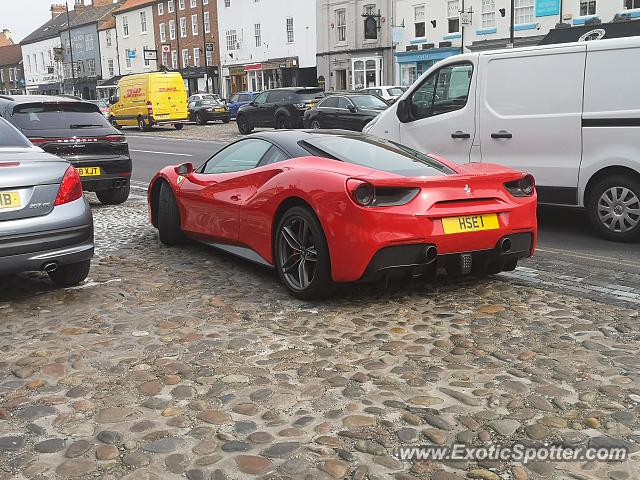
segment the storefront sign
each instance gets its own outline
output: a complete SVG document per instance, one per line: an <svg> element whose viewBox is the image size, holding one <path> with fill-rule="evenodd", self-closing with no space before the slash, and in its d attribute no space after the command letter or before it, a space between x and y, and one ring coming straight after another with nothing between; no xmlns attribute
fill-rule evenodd
<svg viewBox="0 0 640 480"><path fill-rule="evenodd" d="M235 66L233 67L229 67L229 76L245 75L246 73L243 66Z"/></svg>
<svg viewBox="0 0 640 480"><path fill-rule="evenodd" d="M539 17L557 15L559 15L560 11L560 0L536 0L536 16Z"/></svg>
<svg viewBox="0 0 640 480"><path fill-rule="evenodd" d="M263 69L263 65L260 63L258 63L256 64L245 65L244 67L244 71L252 71L261 70Z"/></svg>

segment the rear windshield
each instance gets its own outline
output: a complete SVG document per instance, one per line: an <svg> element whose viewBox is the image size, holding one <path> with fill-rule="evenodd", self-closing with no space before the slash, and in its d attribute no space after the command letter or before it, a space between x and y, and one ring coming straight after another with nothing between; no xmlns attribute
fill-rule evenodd
<svg viewBox="0 0 640 480"><path fill-rule="evenodd" d="M388 106L388 104L379 98L374 96L368 95L359 95L350 97L350 100L354 103L356 107L363 109L386 109Z"/></svg>
<svg viewBox="0 0 640 480"><path fill-rule="evenodd" d="M320 90L316 90L318 91L309 91L297 92L296 96L297 96L298 99L303 100L308 100L321 99L325 97L324 91Z"/></svg>
<svg viewBox="0 0 640 480"><path fill-rule="evenodd" d="M33 130L80 129L102 128L110 126L108 122L97 106L90 103L70 102L68 103L34 103L19 105L14 108L13 113L13 117L16 125L23 129Z"/></svg>
<svg viewBox="0 0 640 480"><path fill-rule="evenodd" d="M0 147L30 147L31 145L29 141L17 130L13 127L6 121L0 117Z"/></svg>
<svg viewBox="0 0 640 480"><path fill-rule="evenodd" d="M221 102L213 98L205 98L201 103L206 106L223 106L225 105Z"/></svg>
<svg viewBox="0 0 640 480"><path fill-rule="evenodd" d="M454 174L455 172L435 159L399 144L370 136L326 135L322 136L314 136L300 143L304 148L314 155L322 155L331 158L407 177L430 177Z"/></svg>

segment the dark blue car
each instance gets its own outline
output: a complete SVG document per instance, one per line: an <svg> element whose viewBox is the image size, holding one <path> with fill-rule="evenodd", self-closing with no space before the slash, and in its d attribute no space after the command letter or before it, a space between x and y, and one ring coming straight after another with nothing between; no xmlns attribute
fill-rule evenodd
<svg viewBox="0 0 640 480"><path fill-rule="evenodd" d="M240 107L251 102L256 97L258 93L250 92L239 92L232 95L227 105L229 109L230 117L235 118L237 114Z"/></svg>

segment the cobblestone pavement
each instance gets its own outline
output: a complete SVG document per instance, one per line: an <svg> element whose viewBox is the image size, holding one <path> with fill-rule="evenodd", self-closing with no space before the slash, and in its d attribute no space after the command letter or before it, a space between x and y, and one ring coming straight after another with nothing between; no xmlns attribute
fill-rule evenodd
<svg viewBox="0 0 640 480"><path fill-rule="evenodd" d="M209 141L232 142L244 136L239 133L235 120L225 124L218 122L202 125L188 124L181 130L176 130L170 127L154 127L150 130L146 132L140 132L133 128L124 128L123 131L127 136L137 136L160 137L179 139L189 139ZM264 129L255 129L254 132L267 131L274 129Z"/></svg>
<svg viewBox="0 0 640 480"><path fill-rule="evenodd" d="M519 284L507 277L399 285L344 288L336 298L322 303L305 303L288 297L273 273L197 244L174 250L159 245L155 231L147 225L145 204L137 195L126 206L94 208L99 245L88 282L76 288L55 291L40 274L13 276L0 280L0 479L237 479L429 479L433 480L488 479L640 479L637 456L623 463L531 463L524 467L504 461L403 462L391 456L397 445L466 443L478 447L488 442L553 441L575 446L621 445L638 450L640 402L639 310Z"/></svg>

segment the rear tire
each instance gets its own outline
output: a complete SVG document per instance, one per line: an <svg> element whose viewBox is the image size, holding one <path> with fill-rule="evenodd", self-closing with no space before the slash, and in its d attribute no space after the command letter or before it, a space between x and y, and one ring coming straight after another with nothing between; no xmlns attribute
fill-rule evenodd
<svg viewBox="0 0 640 480"><path fill-rule="evenodd" d="M100 202L105 205L115 205L124 203L128 199L130 192L130 184L128 180L126 185L122 187L118 188L114 188L109 190L97 191L96 195Z"/></svg>
<svg viewBox="0 0 640 480"><path fill-rule="evenodd" d="M143 132L147 130L148 128L146 123L143 117L139 117L138 120L138 127L139 131Z"/></svg>
<svg viewBox="0 0 640 480"><path fill-rule="evenodd" d="M159 236L162 243L168 246L174 246L182 244L187 240L180 227L180 214L176 199L170 186L164 181L161 186L158 204L157 219Z"/></svg>
<svg viewBox="0 0 640 480"><path fill-rule="evenodd" d="M590 221L594 229L603 237L611 241L624 242L631 242L640 239L640 181L634 177L617 174L608 177L597 183L590 191L588 195L587 206Z"/></svg>
<svg viewBox="0 0 640 480"><path fill-rule="evenodd" d="M174 128L179 131L180 129L181 131L184 127L184 124L180 123L178 124L174 124Z"/></svg>
<svg viewBox="0 0 640 480"><path fill-rule="evenodd" d="M274 244L274 256L277 272L281 281L294 297L307 300L324 298L331 294L334 284L332 280L329 250L321 224L312 211L305 207L296 206L289 209L281 217L276 228Z"/></svg>
<svg viewBox="0 0 640 480"><path fill-rule="evenodd" d="M289 118L288 118L284 115L279 115L276 119L275 129L289 129L290 127L290 123Z"/></svg>
<svg viewBox="0 0 640 480"><path fill-rule="evenodd" d="M59 266L55 271L47 273L51 280L57 287L69 287L78 285L86 279L90 270L91 260L86 260L82 262L72 264Z"/></svg>
<svg viewBox="0 0 640 480"><path fill-rule="evenodd" d="M320 129L322 128L319 120L313 120L310 125L310 128L313 129Z"/></svg>
<svg viewBox="0 0 640 480"><path fill-rule="evenodd" d="M243 115L237 117L237 124L239 132L244 135L250 134L253 130L253 128L248 119Z"/></svg>
<svg viewBox="0 0 640 480"><path fill-rule="evenodd" d="M228 124L230 122L230 118L225 118L224 120L223 118L223 123L226 124Z"/></svg>
<svg viewBox="0 0 640 480"><path fill-rule="evenodd" d="M197 113L195 119L196 124L199 125L205 125L207 122L203 117L201 113Z"/></svg>

